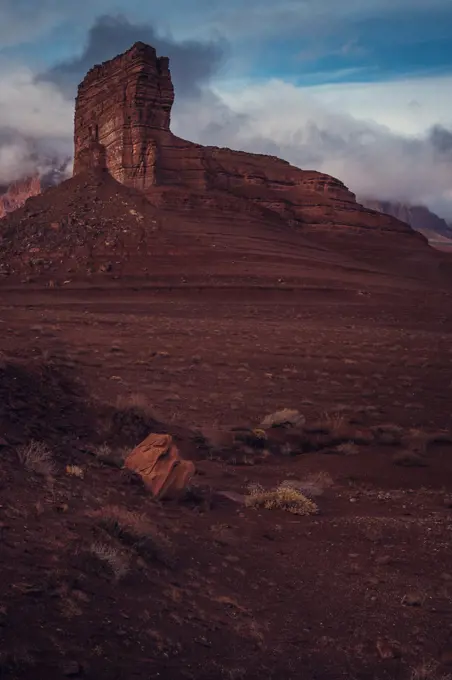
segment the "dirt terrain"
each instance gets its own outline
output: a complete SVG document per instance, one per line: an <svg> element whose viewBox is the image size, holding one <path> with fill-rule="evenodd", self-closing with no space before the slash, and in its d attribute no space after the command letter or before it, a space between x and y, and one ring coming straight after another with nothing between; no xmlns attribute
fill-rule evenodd
<svg viewBox="0 0 452 680"><path fill-rule="evenodd" d="M3 439L0 474L0 678L75 677L123 680L157 678L297 679L302 678L405 678L437 680L452 674L452 449L451 428L452 356L450 294L408 283L398 288L383 285L303 287L151 287L144 281L111 283L107 286L67 285L55 290L23 285L0 290L0 435ZM184 456L194 459L198 470L189 494L181 502L158 502L117 464L117 452L128 452L150 431L171 432ZM247 506L251 484L272 488L287 480L308 489L320 512L307 516ZM283 408L296 409L307 419L302 427L270 429L262 446L246 439L266 415ZM24 454L32 440L46 446L51 456L33 464Z"/></svg>

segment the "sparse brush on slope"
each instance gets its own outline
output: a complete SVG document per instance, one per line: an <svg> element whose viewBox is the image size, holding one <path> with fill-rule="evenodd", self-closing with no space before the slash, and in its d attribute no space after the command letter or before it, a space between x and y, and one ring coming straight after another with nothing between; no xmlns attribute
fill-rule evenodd
<svg viewBox="0 0 452 680"><path fill-rule="evenodd" d="M318 505L293 486L286 484L281 484L274 489L268 490L259 485L254 485L250 487L248 496L246 497L245 502L248 507L261 508L270 510L275 509L284 510L293 514L304 515L318 514Z"/></svg>
<svg viewBox="0 0 452 680"><path fill-rule="evenodd" d="M17 455L20 462L27 470L36 474L46 477L52 477L55 473L56 468L53 459L52 453L45 443L32 440L28 443L17 448Z"/></svg>

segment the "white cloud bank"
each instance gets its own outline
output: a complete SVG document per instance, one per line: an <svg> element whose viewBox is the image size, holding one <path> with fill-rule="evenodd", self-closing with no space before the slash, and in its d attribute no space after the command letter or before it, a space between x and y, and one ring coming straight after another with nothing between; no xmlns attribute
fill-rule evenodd
<svg viewBox="0 0 452 680"><path fill-rule="evenodd" d="M452 219L452 76L379 83L356 83L301 87L279 80L272 80L260 83L247 82L218 84L215 89L216 101L209 95L206 99L206 107L200 111L199 102L191 110L186 106L179 111L173 126L178 133L201 142L278 155L300 167L320 170L338 177L360 196L370 196L382 199L425 204L445 217Z"/></svg>

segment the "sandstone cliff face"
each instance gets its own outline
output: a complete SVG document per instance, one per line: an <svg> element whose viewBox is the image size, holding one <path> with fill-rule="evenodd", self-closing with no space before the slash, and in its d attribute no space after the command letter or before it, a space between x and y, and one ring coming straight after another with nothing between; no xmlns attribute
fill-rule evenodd
<svg viewBox="0 0 452 680"><path fill-rule="evenodd" d="M181 209L208 204L223 209L226 198L215 193L219 192L252 202L264 210L276 213L293 225L366 227L403 232L410 232L406 224L364 208L356 203L356 197L337 179L315 171L303 171L278 158L198 145L176 137L170 130L170 117L174 94L167 58L157 58L154 48L138 42L127 52L92 69L79 87L75 118L75 155L74 174L95 168L104 168L119 182L145 192L156 204L163 206L169 202Z"/></svg>
<svg viewBox="0 0 452 680"><path fill-rule="evenodd" d="M104 167L119 182L142 189L155 184L156 145L155 138L157 133L169 130L171 108L174 100L174 93L167 58L157 58L155 49L143 43L137 43L126 53L104 64L91 69L79 88L76 101L75 124L74 174L97 167Z"/></svg>

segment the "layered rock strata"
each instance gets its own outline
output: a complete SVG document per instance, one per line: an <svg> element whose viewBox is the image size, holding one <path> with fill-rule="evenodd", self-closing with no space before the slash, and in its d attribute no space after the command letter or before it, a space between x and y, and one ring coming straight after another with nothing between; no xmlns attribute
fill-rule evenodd
<svg viewBox="0 0 452 680"><path fill-rule="evenodd" d="M405 224L358 205L354 194L339 180L319 172L301 170L278 158L214 147L205 147L176 137L170 130L170 118L174 95L168 59L157 56L155 49L143 43L136 43L130 50L114 59L94 67L79 86L75 117L75 153L74 174L93 168L104 168L119 182L145 192L157 203L177 205L182 208L194 203L199 207L205 200L215 201L215 190L246 199L294 224L316 224L387 229L400 232L411 231Z"/></svg>

